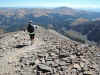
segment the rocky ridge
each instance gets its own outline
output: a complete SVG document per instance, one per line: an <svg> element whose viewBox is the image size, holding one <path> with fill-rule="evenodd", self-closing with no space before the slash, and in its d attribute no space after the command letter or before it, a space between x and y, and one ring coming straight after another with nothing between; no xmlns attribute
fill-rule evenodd
<svg viewBox="0 0 100 75"><path fill-rule="evenodd" d="M21 31L8 33L1 35L0 36L0 75L99 75L99 63L96 62L97 58L97 52L99 51L97 47L79 43L71 40L68 38L67 38L52 30L47 30L41 27L39 27L36 31L36 35L35 40L33 45L30 45L30 42L29 37L27 32ZM98 58L99 60L99 57Z"/></svg>

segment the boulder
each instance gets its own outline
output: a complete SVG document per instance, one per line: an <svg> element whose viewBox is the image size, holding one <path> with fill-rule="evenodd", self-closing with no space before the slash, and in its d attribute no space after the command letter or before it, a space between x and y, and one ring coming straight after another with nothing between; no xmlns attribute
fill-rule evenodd
<svg viewBox="0 0 100 75"><path fill-rule="evenodd" d="M47 72L51 72L51 67L48 66L44 64L39 64L38 63L37 68L39 71Z"/></svg>
<svg viewBox="0 0 100 75"><path fill-rule="evenodd" d="M73 67L79 70L81 70L81 68L79 64L74 64Z"/></svg>

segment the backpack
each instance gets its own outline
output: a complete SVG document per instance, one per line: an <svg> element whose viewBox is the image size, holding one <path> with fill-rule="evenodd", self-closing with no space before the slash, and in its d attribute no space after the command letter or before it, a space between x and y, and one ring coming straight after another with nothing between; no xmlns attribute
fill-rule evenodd
<svg viewBox="0 0 100 75"><path fill-rule="evenodd" d="M35 29L33 24L28 24L27 31L30 33L34 32Z"/></svg>

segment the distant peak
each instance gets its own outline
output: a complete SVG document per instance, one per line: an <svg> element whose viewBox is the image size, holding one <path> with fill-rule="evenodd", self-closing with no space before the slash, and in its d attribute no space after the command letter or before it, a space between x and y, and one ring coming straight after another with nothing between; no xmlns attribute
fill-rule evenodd
<svg viewBox="0 0 100 75"><path fill-rule="evenodd" d="M73 9L69 7L57 7L59 8L54 8L57 9Z"/></svg>

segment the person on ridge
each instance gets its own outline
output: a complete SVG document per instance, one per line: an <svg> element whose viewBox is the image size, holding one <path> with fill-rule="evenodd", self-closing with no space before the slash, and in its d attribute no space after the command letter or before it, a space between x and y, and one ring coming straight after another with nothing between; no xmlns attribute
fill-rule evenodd
<svg viewBox="0 0 100 75"><path fill-rule="evenodd" d="M35 34L35 25L32 24L32 21L29 21L28 24L27 30L29 33L30 38L31 42L31 46L34 42Z"/></svg>

